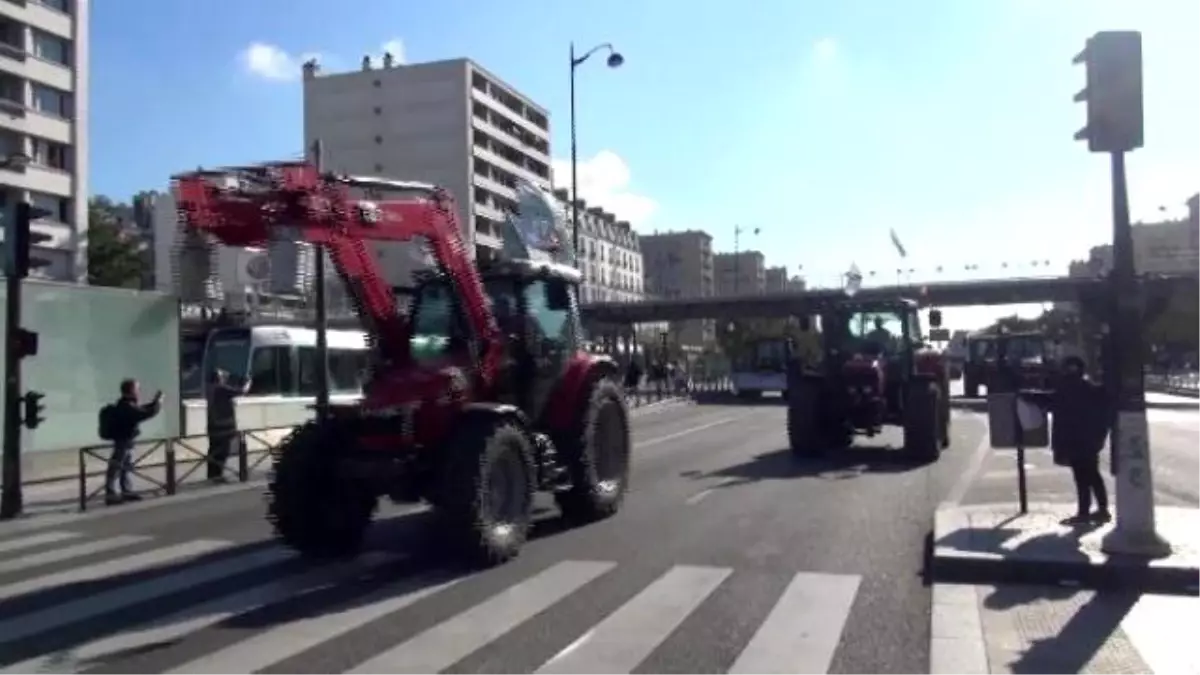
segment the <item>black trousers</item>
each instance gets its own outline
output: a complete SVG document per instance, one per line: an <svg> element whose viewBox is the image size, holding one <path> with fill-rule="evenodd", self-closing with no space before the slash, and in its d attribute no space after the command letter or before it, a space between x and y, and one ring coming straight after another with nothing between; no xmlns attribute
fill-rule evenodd
<svg viewBox="0 0 1200 675"><path fill-rule="evenodd" d="M1100 471L1098 454L1088 454L1087 456L1074 458L1070 464L1077 494L1078 514L1083 515L1090 513L1093 499L1099 510L1108 510L1108 497L1106 487Z"/></svg>
<svg viewBox="0 0 1200 675"><path fill-rule="evenodd" d="M223 476L228 459L235 449L237 443L241 442L237 432L222 432L210 432L207 469L207 478L212 479L217 479Z"/></svg>

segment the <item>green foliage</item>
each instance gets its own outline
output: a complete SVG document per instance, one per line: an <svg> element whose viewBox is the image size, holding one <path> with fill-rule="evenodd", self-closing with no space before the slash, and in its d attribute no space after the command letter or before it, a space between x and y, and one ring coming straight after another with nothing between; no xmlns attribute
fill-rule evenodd
<svg viewBox="0 0 1200 675"><path fill-rule="evenodd" d="M130 207L115 203L104 195L91 198L88 207L88 280L90 285L117 287L140 287L146 261L137 240L123 232L122 223Z"/></svg>
<svg viewBox="0 0 1200 675"><path fill-rule="evenodd" d="M1174 295L1166 304L1160 313L1149 316L1146 336L1148 344L1176 349L1195 351L1200 340L1200 290L1193 286Z"/></svg>

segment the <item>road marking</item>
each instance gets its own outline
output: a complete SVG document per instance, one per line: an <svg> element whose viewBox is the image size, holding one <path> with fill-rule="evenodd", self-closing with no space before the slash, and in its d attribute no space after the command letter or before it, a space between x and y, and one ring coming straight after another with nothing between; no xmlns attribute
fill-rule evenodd
<svg viewBox="0 0 1200 675"><path fill-rule="evenodd" d="M968 466L953 485L944 502L943 506L956 506L962 502L975 479L982 470L991 448L989 436L985 428L985 433L978 446L968 460Z"/></svg>
<svg viewBox="0 0 1200 675"><path fill-rule="evenodd" d="M97 667L106 659L133 653L144 653L173 644L190 634L199 632L236 616L296 597L305 596L330 587L341 579L399 560L404 556L376 552L367 554L361 559L262 584L246 590L223 596L198 606L185 608L165 618L153 618L136 628L65 649L59 652L39 656L4 668L0 673L20 673L67 674Z"/></svg>
<svg viewBox="0 0 1200 675"><path fill-rule="evenodd" d="M635 441L635 449L639 449L663 443L711 428L729 423L748 416L750 414L742 415L723 418L707 424L645 441Z"/></svg>
<svg viewBox="0 0 1200 675"><path fill-rule="evenodd" d="M348 672L353 673L434 673L442 671L468 655L489 644L615 567L615 563L590 561L565 561L511 587L487 600L360 664Z"/></svg>
<svg viewBox="0 0 1200 675"><path fill-rule="evenodd" d="M692 613L733 571L727 568L675 566L538 669L535 673L630 673Z"/></svg>
<svg viewBox="0 0 1200 675"><path fill-rule="evenodd" d="M121 535L108 538L65 547L25 556L11 560L0 562L0 573L8 573L88 556L149 541L151 537L132 535Z"/></svg>
<svg viewBox="0 0 1200 675"><path fill-rule="evenodd" d="M96 564L89 564L55 573L0 586L0 599L7 599L57 587L103 579L114 576L133 573L149 568L179 561L216 551L232 545L223 541L197 540L186 543L110 560ZM7 631L0 631L1 639L8 639Z"/></svg>
<svg viewBox="0 0 1200 675"><path fill-rule="evenodd" d="M292 621L248 638L223 649L181 665L167 672L174 673L240 673L255 672L307 650L330 641L391 613L403 609L450 587L459 582L463 578L440 579L427 575L422 575L397 584L391 584L370 593L363 597L354 597L343 603L340 608L320 612L313 616Z"/></svg>
<svg viewBox="0 0 1200 675"><path fill-rule="evenodd" d="M709 488L700 491L690 497L686 501L686 505L694 505L698 503L708 496L713 492L714 488Z"/></svg>
<svg viewBox="0 0 1200 675"><path fill-rule="evenodd" d="M143 582L84 596L78 599L0 621L0 641L11 642L116 611L208 583L284 561L292 556L292 552L272 548L193 568L187 568ZM144 555L155 555L159 564L213 551L229 545L225 542L200 541L156 550ZM150 565L134 563L124 569L131 571ZM121 559L128 561L137 556Z"/></svg>
<svg viewBox="0 0 1200 675"><path fill-rule="evenodd" d="M795 575L782 595L728 672L733 673L823 673L828 672L860 585L860 576L800 572Z"/></svg>
<svg viewBox="0 0 1200 675"><path fill-rule="evenodd" d="M52 531L20 538L7 540L0 543L0 553L7 553L20 550L80 537L79 533L68 532Z"/></svg>

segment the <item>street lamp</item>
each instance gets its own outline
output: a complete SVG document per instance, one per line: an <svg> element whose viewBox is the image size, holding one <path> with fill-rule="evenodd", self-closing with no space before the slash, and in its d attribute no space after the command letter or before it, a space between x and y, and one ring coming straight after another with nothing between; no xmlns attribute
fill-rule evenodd
<svg viewBox="0 0 1200 675"><path fill-rule="evenodd" d="M571 173L572 231L574 254L577 261L580 253L577 177L576 107L575 84L575 70L599 50L607 50L609 54L606 61L609 68L619 68L624 62L623 56L614 49L611 43L603 43L592 48L580 56L576 56L574 43L570 42L570 67L569 84L570 110L569 114L571 153Z"/></svg>

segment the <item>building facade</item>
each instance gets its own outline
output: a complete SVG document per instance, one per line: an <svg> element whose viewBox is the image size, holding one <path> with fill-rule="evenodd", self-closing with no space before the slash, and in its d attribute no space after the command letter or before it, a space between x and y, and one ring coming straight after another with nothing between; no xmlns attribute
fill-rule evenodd
<svg viewBox="0 0 1200 675"><path fill-rule="evenodd" d="M600 207L588 207L584 199L578 202L580 244L578 265L583 274L583 282L580 292L580 301L584 303L597 302L634 302L643 298L643 258L639 237L627 221L617 220L615 216ZM566 215L567 227L571 227L571 209L568 190L558 189L554 193Z"/></svg>
<svg viewBox="0 0 1200 675"><path fill-rule="evenodd" d="M763 293L767 285L767 269L764 256L760 251L748 250L735 253L720 253L715 256L714 261L716 284L716 293L721 296L755 294Z"/></svg>
<svg viewBox="0 0 1200 675"><path fill-rule="evenodd" d="M786 266L767 267L764 277L764 290L769 293L788 291L789 285L789 280Z"/></svg>
<svg viewBox="0 0 1200 675"><path fill-rule="evenodd" d="M0 0L0 217L12 218L17 204L26 201L49 214L36 222L35 229L50 236L50 240L36 246L33 256L49 264L31 271L31 275L63 281L86 281L86 250L88 181L88 52L89 0Z"/></svg>
<svg viewBox="0 0 1200 675"><path fill-rule="evenodd" d="M377 68L366 56L360 71L324 75L315 61L305 63L303 76L304 136L307 148L317 139L322 141L324 166L334 171L434 183L446 188L455 198L462 230L469 249L477 258L492 258L501 247L500 226L506 213L515 208L516 196L513 188L519 177L550 191L550 113L474 62L464 58L398 66L387 54ZM410 244L375 244L376 254L392 285L408 285L413 271L424 266Z"/></svg>
<svg viewBox="0 0 1200 675"><path fill-rule="evenodd" d="M676 232L657 233L640 237L644 268L644 286L648 296L670 299L709 297L715 295L714 274L714 257L712 251L712 238L707 232L694 230ZM684 321L669 328L681 344L697 346L715 342L715 323L709 320Z"/></svg>

